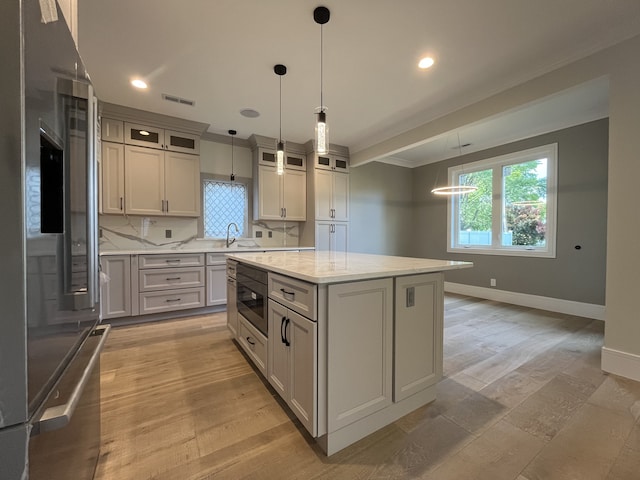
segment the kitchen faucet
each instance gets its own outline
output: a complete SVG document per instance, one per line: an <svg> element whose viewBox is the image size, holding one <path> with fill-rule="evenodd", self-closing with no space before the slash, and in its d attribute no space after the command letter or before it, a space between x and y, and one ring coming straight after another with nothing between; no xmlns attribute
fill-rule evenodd
<svg viewBox="0 0 640 480"><path fill-rule="evenodd" d="M227 248L236 241L236 240L235 236L231 241L229 240L230 228L233 225L235 228L236 235L237 234L239 233L239 229L236 223L232 222L230 223L229 223L227 227L226 246Z"/></svg>

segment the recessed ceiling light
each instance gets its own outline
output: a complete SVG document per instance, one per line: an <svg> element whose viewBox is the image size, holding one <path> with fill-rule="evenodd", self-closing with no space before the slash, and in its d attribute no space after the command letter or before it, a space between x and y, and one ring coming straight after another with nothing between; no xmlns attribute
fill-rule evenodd
<svg viewBox="0 0 640 480"><path fill-rule="evenodd" d="M427 69L434 65L434 59L431 57L423 57L419 62L418 66L422 69Z"/></svg>
<svg viewBox="0 0 640 480"><path fill-rule="evenodd" d="M260 116L259 112L253 109L247 109L240 110L240 114L245 117L250 118L255 118Z"/></svg>
<svg viewBox="0 0 640 480"><path fill-rule="evenodd" d="M146 89L148 86L146 82L141 79L135 79L131 81L131 84L135 87L139 89Z"/></svg>

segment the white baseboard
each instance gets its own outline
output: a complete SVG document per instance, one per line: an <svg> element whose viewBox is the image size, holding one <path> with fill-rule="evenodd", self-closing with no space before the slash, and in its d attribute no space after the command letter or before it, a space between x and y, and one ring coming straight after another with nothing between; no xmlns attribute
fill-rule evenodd
<svg viewBox="0 0 640 480"><path fill-rule="evenodd" d="M612 349L606 347L602 347L601 352L601 368L605 371L617 375L631 379L636 381L640 381L640 355L633 354Z"/></svg>
<svg viewBox="0 0 640 480"><path fill-rule="evenodd" d="M460 294L518 305L550 311L583 317L601 320L605 321L605 306L572 301L521 293L512 292L501 290L449 282L445 282L444 286L445 292L455 293Z"/></svg>

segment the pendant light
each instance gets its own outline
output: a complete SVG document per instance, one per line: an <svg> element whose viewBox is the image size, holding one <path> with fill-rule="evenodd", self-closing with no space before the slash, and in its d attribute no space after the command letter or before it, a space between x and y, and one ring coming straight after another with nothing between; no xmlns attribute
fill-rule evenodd
<svg viewBox="0 0 640 480"><path fill-rule="evenodd" d="M317 153L322 154L328 153L329 146L328 133L328 126L326 120L326 108L323 103L323 30L322 26L328 22L330 18L330 13L329 9L323 6L319 6L314 11L313 17L315 22L320 24L321 35L320 50L320 106L317 113L316 132L316 149Z"/></svg>
<svg viewBox="0 0 640 480"><path fill-rule="evenodd" d="M235 181L234 166L234 137L237 133L237 131L235 130L228 130L228 132L231 137L231 172L230 179L232 182Z"/></svg>
<svg viewBox="0 0 640 480"><path fill-rule="evenodd" d="M282 78L287 72L286 66L281 64L274 65L274 72L279 76L280 82L280 110L279 133L279 138L277 142L276 155L276 159L277 175L283 175L284 171L284 144L282 140Z"/></svg>
<svg viewBox="0 0 640 480"><path fill-rule="evenodd" d="M430 193L437 195L446 195L450 196L467 194L473 192L477 190L477 186L465 185L446 185L448 186L437 187L432 189ZM462 146L460 140L460 136L458 131L457 135L458 147L458 156L459 158L462 154L461 150ZM468 146L471 144L468 143L464 146ZM464 165L463 167L463 174L464 172ZM436 186L437 184L437 177L436 179Z"/></svg>

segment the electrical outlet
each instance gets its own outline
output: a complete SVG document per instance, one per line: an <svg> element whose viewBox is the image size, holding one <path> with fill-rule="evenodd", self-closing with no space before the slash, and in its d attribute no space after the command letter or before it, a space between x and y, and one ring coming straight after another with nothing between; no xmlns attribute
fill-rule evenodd
<svg viewBox="0 0 640 480"><path fill-rule="evenodd" d="M168 229L166 230L165 231L165 237L168 238L172 238L172 230Z"/></svg>
<svg viewBox="0 0 640 480"><path fill-rule="evenodd" d="M272 238L272 233L274 232L270 231L268 233L268 237L271 238Z"/></svg>
<svg viewBox="0 0 640 480"><path fill-rule="evenodd" d="M257 230L255 233L255 237L258 238L262 238L262 231Z"/></svg>
<svg viewBox="0 0 640 480"><path fill-rule="evenodd" d="M497 283L496 285L496 280L495 278L491 278L490 281L490 286L492 287L496 287Z"/></svg>

